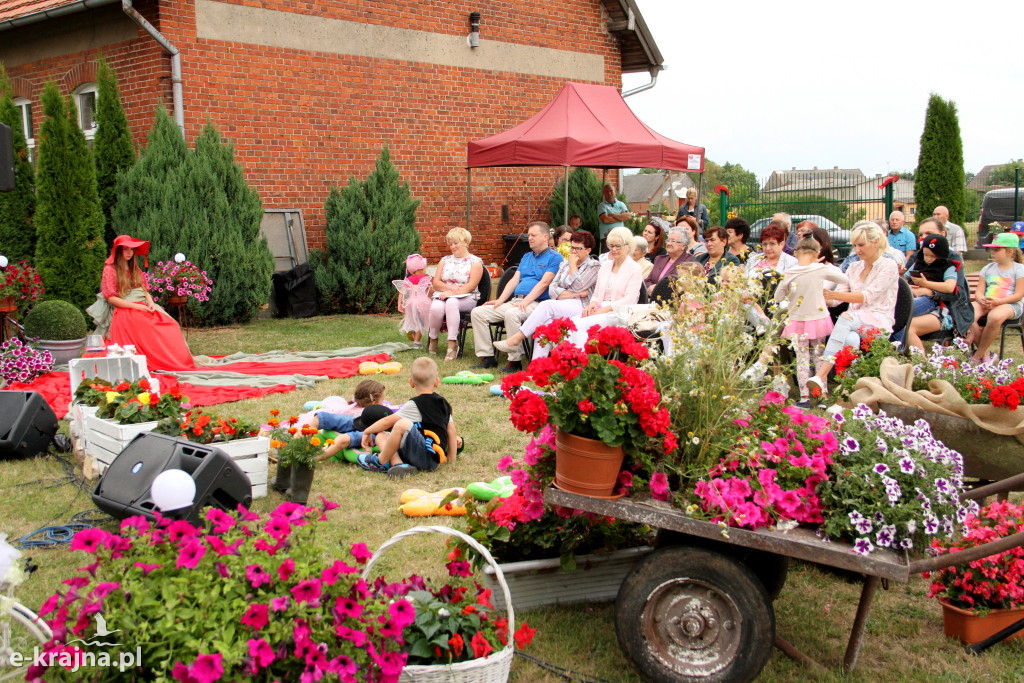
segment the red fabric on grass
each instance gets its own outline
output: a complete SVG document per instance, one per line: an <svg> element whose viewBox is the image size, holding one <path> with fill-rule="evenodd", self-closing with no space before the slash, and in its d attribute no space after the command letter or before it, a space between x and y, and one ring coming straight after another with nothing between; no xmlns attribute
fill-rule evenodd
<svg viewBox="0 0 1024 683"><path fill-rule="evenodd" d="M347 359L335 359L320 361L272 362L261 363L255 362L237 363L220 366L215 369L255 375L301 374L337 378L356 376L360 363L368 361L383 362L390 360L389 354L378 354ZM174 376L157 374L161 392L176 391L188 397L192 405L207 406L264 396L273 393L282 393L294 390L294 385L282 384L265 387L233 386L208 386L179 383ZM34 391L42 395L59 419L67 414L70 401L70 378L68 372L52 372L43 375L30 383L14 383L5 390Z"/></svg>

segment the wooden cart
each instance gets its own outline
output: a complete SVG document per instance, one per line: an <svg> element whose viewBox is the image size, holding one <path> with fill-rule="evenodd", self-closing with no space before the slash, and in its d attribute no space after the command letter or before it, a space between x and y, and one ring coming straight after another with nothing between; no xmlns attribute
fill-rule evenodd
<svg viewBox="0 0 1024 683"><path fill-rule="evenodd" d="M975 548L933 558L911 560L906 553L878 550L867 556L853 552L850 544L825 540L810 529L796 528L788 531L727 528L686 516L682 511L648 497L603 500L550 488L544 494L547 503L640 523L659 529L658 549L641 560L623 581L616 600L615 621L619 645L644 676L654 681L748 681L756 677L767 662L773 645L794 659L816 667L821 665L775 634L775 619L772 601L784 585L790 559L794 558L861 574L861 594L844 659L845 668L852 671L856 665L874 595L881 580L907 582L913 575L979 559L1024 544L1024 532ZM972 491L966 496L975 500L1024 486L1024 473Z"/></svg>

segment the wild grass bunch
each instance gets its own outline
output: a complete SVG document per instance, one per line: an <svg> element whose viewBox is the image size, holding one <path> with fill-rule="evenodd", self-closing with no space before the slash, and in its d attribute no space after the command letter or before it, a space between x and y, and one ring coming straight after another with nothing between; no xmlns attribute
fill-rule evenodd
<svg viewBox="0 0 1024 683"><path fill-rule="evenodd" d="M765 380L754 380L744 377L743 372L764 353L771 356L778 350L780 324L772 324L759 336L746 321L746 310L763 295L761 279L746 277L738 268L726 268L715 286L699 273L683 272L675 283L673 299L667 306L671 313L671 320L665 332L666 350L645 365L666 405L671 406L670 429L678 437L679 449L670 455L653 455L647 464L649 471L670 471L689 484L705 474L734 443L735 423L765 392Z"/></svg>

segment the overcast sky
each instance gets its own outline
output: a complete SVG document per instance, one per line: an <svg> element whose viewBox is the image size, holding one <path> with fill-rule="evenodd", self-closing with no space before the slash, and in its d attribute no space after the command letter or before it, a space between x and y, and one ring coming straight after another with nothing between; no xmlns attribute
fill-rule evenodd
<svg viewBox="0 0 1024 683"><path fill-rule="evenodd" d="M626 98L633 111L651 128L675 140L705 147L709 160L738 163L763 178L774 170L822 168L859 168L867 175L915 168L928 98L931 91L957 103L966 171L976 173L982 166L1024 157L1024 5L1018 0L959 2L906 0L854 3L803 0L699 2L676 0L635 0L663 56L666 68L653 89ZM624 76L624 91L650 80L646 73Z"/></svg>

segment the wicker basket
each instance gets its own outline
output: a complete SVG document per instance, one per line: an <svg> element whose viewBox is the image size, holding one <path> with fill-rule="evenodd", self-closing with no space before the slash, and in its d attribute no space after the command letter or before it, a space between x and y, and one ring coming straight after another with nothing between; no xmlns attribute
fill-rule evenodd
<svg viewBox="0 0 1024 683"><path fill-rule="evenodd" d="M367 580L374 565L386 549L403 539L414 535L428 533L439 533L455 537L465 542L480 554L494 570L494 575L503 593L508 616L508 642L505 648L486 657L445 665L409 665L404 668L399 679L399 683L504 683L508 679L511 662L515 653L513 634L515 630L514 615L510 591L500 568L487 549L474 539L459 531L446 526L419 526L396 534L383 544L368 561L361 577Z"/></svg>

